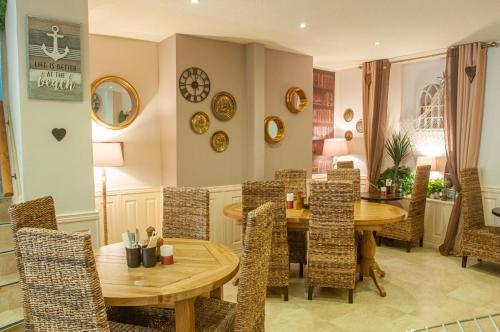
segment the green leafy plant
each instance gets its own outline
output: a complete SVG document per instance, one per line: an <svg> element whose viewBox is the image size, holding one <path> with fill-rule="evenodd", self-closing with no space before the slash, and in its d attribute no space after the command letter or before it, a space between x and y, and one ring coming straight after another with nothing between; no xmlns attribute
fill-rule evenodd
<svg viewBox="0 0 500 332"><path fill-rule="evenodd" d="M410 138L407 133L395 132L385 141L384 146L387 153L392 160L394 165L395 179L395 183L399 185L399 181L398 173L400 169L402 163L410 156L411 152L411 142Z"/></svg>
<svg viewBox="0 0 500 332"><path fill-rule="evenodd" d="M379 186L386 186L386 179L391 179L393 183L398 183L403 195L407 195L411 193L415 177L410 168L404 166L400 166L397 173L395 167L388 168L380 175L378 183Z"/></svg>
<svg viewBox="0 0 500 332"><path fill-rule="evenodd" d="M437 178L439 179L430 180L428 184L428 189L427 194L429 198L432 194L433 194L441 192L444 186L444 183L443 179Z"/></svg>
<svg viewBox="0 0 500 332"><path fill-rule="evenodd" d="M5 18L6 12L7 0L0 0L0 31L3 32L5 28Z"/></svg>

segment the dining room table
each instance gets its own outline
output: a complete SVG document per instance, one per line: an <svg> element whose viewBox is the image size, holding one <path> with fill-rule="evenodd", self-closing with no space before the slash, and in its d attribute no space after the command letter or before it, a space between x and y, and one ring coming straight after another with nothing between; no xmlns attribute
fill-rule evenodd
<svg viewBox="0 0 500 332"><path fill-rule="evenodd" d="M492 209L492 214L498 217L500 217L500 207Z"/></svg>
<svg viewBox="0 0 500 332"><path fill-rule="evenodd" d="M401 193L394 193L396 194L389 193L383 194L379 192L364 192L360 193L360 199L372 202L380 202L378 203L391 202L398 201L404 199L405 197L406 196Z"/></svg>
<svg viewBox="0 0 500 332"><path fill-rule="evenodd" d="M385 271L381 269L375 258L376 250L376 244L373 232L381 230L383 225L402 221L407 217L407 212L403 209L399 207L387 204L365 201L356 201L354 204L354 224L356 230L362 232L361 245L361 262L359 265L360 278L368 277L372 279L381 297L385 297L387 293L379 281L378 277L382 278L386 275ZM288 231L308 231L311 217L311 213L309 209L301 208L303 209L286 209L286 215ZM241 201L227 205L223 209L223 214L230 219L241 224L244 220L243 210Z"/></svg>
<svg viewBox="0 0 500 332"><path fill-rule="evenodd" d="M135 268L128 268L126 258L126 253L123 243L117 243L101 247L95 251L95 258L104 300L107 306L149 306L175 309L176 331L190 332L195 330L195 311L194 306L197 296L207 296L222 299L223 294L222 287L235 276L239 267L239 257L228 247L222 244L201 240L164 238L164 243L173 246L174 263L170 265L163 265L158 262L154 267L148 268L142 266Z"/></svg>

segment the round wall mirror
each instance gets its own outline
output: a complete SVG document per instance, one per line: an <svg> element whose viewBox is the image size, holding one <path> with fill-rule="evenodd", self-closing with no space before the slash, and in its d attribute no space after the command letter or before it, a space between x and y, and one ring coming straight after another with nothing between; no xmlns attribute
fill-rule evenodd
<svg viewBox="0 0 500 332"><path fill-rule="evenodd" d="M140 106L140 102L138 94L134 87L127 81L122 78L114 76L108 76L99 79L93 82L91 88L91 114L94 121L107 128L116 130L125 128L133 122L139 113Z"/></svg>
<svg viewBox="0 0 500 332"><path fill-rule="evenodd" d="M293 113L298 113L304 111L307 106L308 100L307 102L307 97L304 91L300 88L296 87L292 87L287 91L286 98L286 104L288 109Z"/></svg>
<svg viewBox="0 0 500 332"><path fill-rule="evenodd" d="M285 130L284 123L279 117L275 116L268 116L265 120L264 129L266 142L271 144L275 144L279 142L284 138Z"/></svg>

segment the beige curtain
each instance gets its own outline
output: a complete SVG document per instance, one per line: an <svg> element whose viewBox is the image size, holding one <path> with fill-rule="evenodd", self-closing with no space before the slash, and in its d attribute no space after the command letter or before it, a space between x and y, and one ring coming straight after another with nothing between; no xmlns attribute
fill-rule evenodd
<svg viewBox="0 0 500 332"><path fill-rule="evenodd" d="M462 247L463 221L461 214L462 197L460 193L459 171L464 168L476 167L478 159L483 115L483 108L487 47L482 43L473 43L451 47L447 51L445 75L445 138L448 168L453 184L458 193L450 218L444 243L439 248L442 255L461 255Z"/></svg>
<svg viewBox="0 0 500 332"><path fill-rule="evenodd" d="M363 110L365 151L368 176L369 191L377 191L377 183L380 173L384 149L385 134L387 121L387 109L390 69L391 63L387 60L376 60L378 61L367 62L363 64Z"/></svg>

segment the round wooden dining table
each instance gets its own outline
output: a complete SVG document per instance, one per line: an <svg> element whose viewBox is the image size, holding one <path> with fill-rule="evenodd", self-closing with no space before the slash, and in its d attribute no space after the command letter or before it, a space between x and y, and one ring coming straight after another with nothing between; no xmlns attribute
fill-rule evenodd
<svg viewBox="0 0 500 332"><path fill-rule="evenodd" d="M361 241L361 263L359 267L359 272L361 277L370 277L373 281L379 292L382 297L386 297L386 292L382 285L378 281L377 276L383 278L385 273L378 264L375 259L376 245L373 231L379 231L384 225L405 220L407 212L400 208L392 205L363 201L359 201L354 203L354 219L355 229L363 233ZM286 209L287 227L289 231L307 231L309 228L309 222L311 217L310 210L306 209ZM240 223L243 223L243 211L241 203L234 203L224 207L223 214L227 217Z"/></svg>
<svg viewBox="0 0 500 332"><path fill-rule="evenodd" d="M105 304L109 306L146 306L174 308L176 317L176 331L194 331L195 325L194 304L197 297L209 295L218 298L222 298L222 286L233 278L239 269L239 258L231 249L222 244L199 240L166 238L163 243L173 245L174 255L174 265L162 265L158 263L152 268L139 267L135 268L127 268L125 249L122 243L111 244L100 248L95 252L96 263Z"/></svg>

